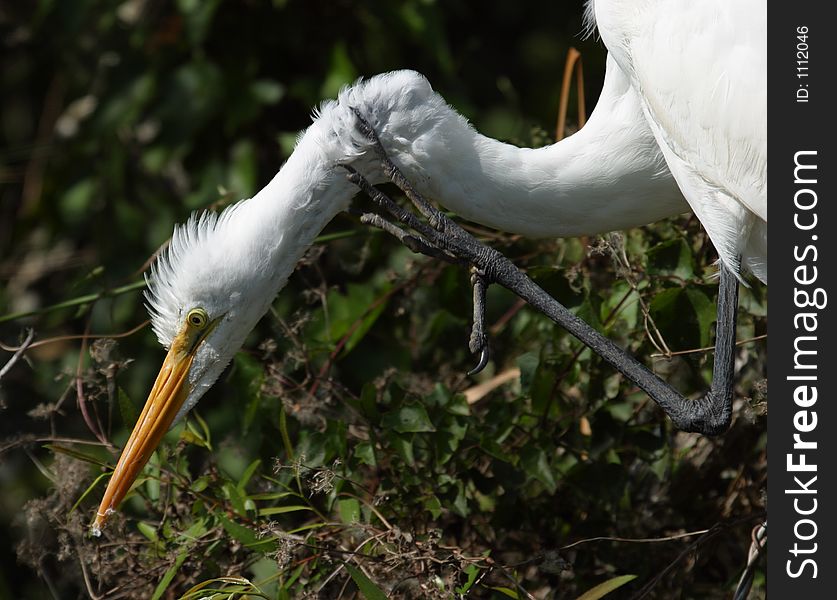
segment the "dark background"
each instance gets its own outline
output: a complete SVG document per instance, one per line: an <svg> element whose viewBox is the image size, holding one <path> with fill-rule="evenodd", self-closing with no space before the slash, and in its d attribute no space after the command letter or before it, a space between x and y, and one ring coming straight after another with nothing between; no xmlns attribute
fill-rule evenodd
<svg viewBox="0 0 837 600"><path fill-rule="evenodd" d="M645 397L548 321L518 306L507 293L491 289L489 315L496 357L484 378L517 366L524 375L467 409L458 393L468 389L470 294L464 271L420 259L346 216L338 217L304 263L218 385L201 401L191 434L177 427L101 541L83 535L104 485L90 486L114 456L98 443L96 434L122 445L163 356L148 327L109 346L67 338L31 349L0 383L0 558L0 596L34 598L110 597L178 597L195 584L229 573L260 583L269 597L337 596L355 592L332 549L355 549L368 536L383 534L353 559L382 588L409 597L450 597L465 585L470 597L507 597L498 587L543 598L572 598L618 575L638 575L612 597L718 598L734 589L749 547L749 532L764 510L766 353L763 340L744 344L739 352L736 420L730 433L717 441L677 433ZM0 188L0 316L36 310L37 315L0 321L0 340L14 345L31 326L38 338L126 332L146 319L139 290L84 301L84 297L138 281L146 262L190 211L249 197L273 176L317 104L357 78L397 68L415 68L483 133L519 144L542 145L553 140L564 60L570 44L582 51L588 113L602 84L605 50L595 39L580 41L582 2L489 3L410 1L141 2L19 2L0 6L2 57ZM714 315L713 250L696 220L687 215L616 238L529 241L480 229L474 231L507 254L560 300L661 372L686 394L705 389L712 353L695 353L669 361L655 360L638 296L673 351L707 347ZM739 340L766 333L765 287L742 290ZM282 533L314 523L308 539L282 556ZM569 543L600 536L659 539L655 543L592 542L561 551ZM258 514L253 508L306 505L307 510ZM407 414L416 418L409 431L393 431L392 424ZM336 487L315 493L318 479L333 475ZM576 94L570 95L569 132L575 127ZM81 416L77 399L79 378L89 423ZM712 533L671 540L660 539L708 528ZM253 536L272 522L261 546ZM629 265L613 259L624 246ZM73 304L61 310L42 310L61 302ZM287 467L272 473L273 458ZM277 489L298 495L279 499Z"/></svg>

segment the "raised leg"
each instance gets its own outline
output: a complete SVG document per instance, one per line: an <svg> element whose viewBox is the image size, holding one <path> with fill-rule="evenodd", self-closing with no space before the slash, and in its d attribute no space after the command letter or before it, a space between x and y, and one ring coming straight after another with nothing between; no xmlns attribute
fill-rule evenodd
<svg viewBox="0 0 837 600"><path fill-rule="evenodd" d="M477 309L477 302L484 303L484 286L486 281L495 282L507 288L571 333L649 395L664 411L679 429L709 435L719 435L728 428L731 418L736 317L737 309L738 283L733 273L722 265L716 341L715 369L711 389L701 399L689 400L626 352L572 313L538 286L504 256L494 249L484 245L434 207L415 189L389 158L371 126L358 114L359 128L371 141L385 172L427 220L423 222L413 213L397 205L351 168L349 178L397 220L419 234L421 241L419 252L427 253L426 248L432 248L447 260L469 264L480 275L475 286L475 319L472 342L476 333L477 343L471 348L486 349L488 344L480 345L480 336L484 336L483 326L476 324L481 314ZM411 234L395 234L400 239Z"/></svg>

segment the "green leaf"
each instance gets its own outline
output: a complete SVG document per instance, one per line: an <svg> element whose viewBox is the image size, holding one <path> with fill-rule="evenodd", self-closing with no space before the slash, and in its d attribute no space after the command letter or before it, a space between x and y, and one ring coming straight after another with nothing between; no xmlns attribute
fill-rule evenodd
<svg viewBox="0 0 837 600"><path fill-rule="evenodd" d="M524 448L521 453L521 465L527 474L541 482L546 486L550 493L554 493L557 486L557 484L547 458L546 454L542 448L529 445Z"/></svg>
<svg viewBox="0 0 837 600"><path fill-rule="evenodd" d="M256 470L261 464L261 459L256 459L246 468L237 485L237 488L240 494L245 495L246 493L246 489L247 484L252 477Z"/></svg>
<svg viewBox="0 0 837 600"><path fill-rule="evenodd" d="M205 475L197 478L191 483L190 488L193 492L197 493L201 492L207 488L210 482L210 477Z"/></svg>
<svg viewBox="0 0 837 600"><path fill-rule="evenodd" d="M419 404L413 404L411 405L403 406L396 410L385 414L382 420L382 425L384 428L391 429L399 433L409 433L432 432L437 431L430 419L423 405Z"/></svg>
<svg viewBox="0 0 837 600"><path fill-rule="evenodd" d="M551 401L556 389L555 385L557 374L553 366L542 362L535 371L529 387L529 394L531 397L534 411L538 414L543 414L551 403L554 408L555 404Z"/></svg>
<svg viewBox="0 0 837 600"><path fill-rule="evenodd" d="M228 178L229 191L236 197L251 197L256 190L257 178L257 160L255 146L248 140L242 140L235 144L230 151L230 161Z"/></svg>
<svg viewBox="0 0 837 600"><path fill-rule="evenodd" d="M94 481L90 484L76 501L69 511L71 514L89 494L92 490L96 488L99 482L103 479L110 476L112 474L109 470L108 472L102 473L94 479Z"/></svg>
<svg viewBox="0 0 837 600"><path fill-rule="evenodd" d="M464 394L461 393L453 395L446 407L447 411L453 415L462 416L470 416L471 410L466 398Z"/></svg>
<svg viewBox="0 0 837 600"><path fill-rule="evenodd" d="M137 524L137 528L149 541L153 542L157 542L159 538L156 529L152 526L144 522L140 521Z"/></svg>
<svg viewBox="0 0 837 600"><path fill-rule="evenodd" d="M360 504L356 498L347 498L338 500L338 511L340 515L341 521L347 524L351 524L359 522L361 513L360 510Z"/></svg>
<svg viewBox="0 0 837 600"><path fill-rule="evenodd" d="M301 505L286 505L288 506L267 507L259 509L259 516L269 516L279 514L283 514L302 511L312 511L312 507Z"/></svg>
<svg viewBox="0 0 837 600"><path fill-rule="evenodd" d="M456 495L452 503L452 509L459 515L464 518L468 517L470 513L470 510L464 484L460 481L456 481Z"/></svg>
<svg viewBox="0 0 837 600"><path fill-rule="evenodd" d="M197 584L185 592L180 598L180 600L195 600L207 598L223 598L226 600L230 600L239 595L243 598L247 598L255 596L268 600L269 598L260 588L247 579L242 577L231 577L227 576L210 579ZM209 587L215 584L223 584L219 587Z"/></svg>
<svg viewBox="0 0 837 600"><path fill-rule="evenodd" d="M91 211L91 205L98 191L98 187L97 182L93 179L83 179L68 189L60 199L59 205L61 210L62 218L65 223L72 224L82 222Z"/></svg>
<svg viewBox="0 0 837 600"><path fill-rule="evenodd" d="M186 443L211 450L210 446L200 433L190 421L186 421L186 426L182 431L180 435L180 440Z"/></svg>
<svg viewBox="0 0 837 600"><path fill-rule="evenodd" d="M206 518L199 518L191 524L187 530L180 533L179 535L183 538L189 541L197 540L207 533Z"/></svg>
<svg viewBox="0 0 837 600"><path fill-rule="evenodd" d="M374 447L372 443L368 442L359 442L354 449L354 455L361 463L374 468L377 464Z"/></svg>
<svg viewBox="0 0 837 600"><path fill-rule="evenodd" d="M345 562L344 566L357 586L360 592L366 600L387 600L386 594L364 574L360 570Z"/></svg>
<svg viewBox="0 0 837 600"><path fill-rule="evenodd" d="M380 419L380 413L377 406L378 390L374 383L368 382L363 385L359 400L359 408L364 416L376 422Z"/></svg>
<svg viewBox="0 0 837 600"><path fill-rule="evenodd" d="M625 331L630 331L637 327L640 315L639 294L624 281L618 281L613 284L607 296L603 299L600 309L600 321L605 322L615 311L615 318L608 323L608 330L617 333Z"/></svg>
<svg viewBox="0 0 837 600"><path fill-rule="evenodd" d="M646 256L646 262L649 275L671 275L687 281L694 276L694 260L693 253L684 239L678 238L660 243L647 251Z"/></svg>
<svg viewBox="0 0 837 600"><path fill-rule="evenodd" d="M145 483L148 496L152 501L156 502L160 497L160 482L159 478L160 472L160 450L158 449L152 453L151 457L145 468L148 477Z"/></svg>
<svg viewBox="0 0 837 600"><path fill-rule="evenodd" d="M475 564L471 563L462 571L468 575L466 583L458 587L454 590L459 594L464 594L468 592L476 580L477 576L479 573L479 569Z"/></svg>
<svg viewBox="0 0 837 600"><path fill-rule="evenodd" d="M436 495L432 495L423 501L423 505L424 509L428 511L431 515L433 519L437 519L441 516L442 512L442 505L440 501Z"/></svg>
<svg viewBox="0 0 837 600"><path fill-rule="evenodd" d="M690 349L709 346L711 339L711 326L716 318L716 310L713 302L700 287L692 286L686 288L669 288L655 295L649 306L652 317L673 350Z"/></svg>
<svg viewBox="0 0 837 600"><path fill-rule="evenodd" d="M207 423L206 422L197 410L193 409L190 415L190 422L195 421L200 428L201 436L208 450L212 451L211 436L211 432Z"/></svg>
<svg viewBox="0 0 837 600"><path fill-rule="evenodd" d="M491 589L516 600L519 600L519 596L516 591L509 588L500 586L501 587L491 587Z"/></svg>
<svg viewBox="0 0 837 600"><path fill-rule="evenodd" d="M690 287L686 289L686 293L694 314L697 320L697 329L700 334L700 339L699 343L700 347L706 347L711 345L712 335L711 336L712 325L717 319L717 314L716 305L702 289L698 287Z"/></svg>
<svg viewBox="0 0 837 600"><path fill-rule="evenodd" d="M341 42L335 42L332 47L331 59L326 78L321 87L320 94L321 98L331 98L336 96L340 88L353 82L358 76L358 72L352 63L347 49L345 43Z"/></svg>
<svg viewBox="0 0 837 600"><path fill-rule="evenodd" d="M509 463L514 462L514 458L511 453L506 452L501 444L495 440L487 438L483 438L480 444L480 448L489 455L501 461Z"/></svg>
<svg viewBox="0 0 837 600"><path fill-rule="evenodd" d="M413 448L412 439L402 435L394 434L390 438L390 442L395 450L410 467L415 467L415 458Z"/></svg>
<svg viewBox="0 0 837 600"><path fill-rule="evenodd" d="M232 481L227 481L222 485L222 489L226 497L230 502L237 513L241 516L246 516L247 512L246 499L244 494L240 492L236 485Z"/></svg>
<svg viewBox="0 0 837 600"><path fill-rule="evenodd" d="M310 326L314 336L326 344L335 345L346 337L342 352L344 356L352 351L365 336L383 312L388 303L388 285L380 289L373 285L348 284L344 293L336 290L329 292L326 300L324 312L316 314Z"/></svg>
<svg viewBox="0 0 837 600"><path fill-rule="evenodd" d="M517 365L521 372L520 377L521 390L525 393L529 393L529 389L534 378L536 370L540 361L538 353L534 352L529 352L522 355L517 358Z"/></svg>
<svg viewBox="0 0 837 600"><path fill-rule="evenodd" d="M632 581L637 578L637 575L624 575L615 577L592 588L577 598L577 600L598 600L613 591Z"/></svg>
<svg viewBox="0 0 837 600"><path fill-rule="evenodd" d="M78 460L102 467L108 466L97 457L96 457L77 450L76 449L54 444L45 444L44 448L48 449L54 452L64 454Z"/></svg>
<svg viewBox="0 0 837 600"><path fill-rule="evenodd" d="M246 545L256 545L259 541L257 535L253 530L229 519L225 515L219 514L218 517L225 531L233 538Z"/></svg>
<svg viewBox="0 0 837 600"><path fill-rule="evenodd" d="M189 551L188 547L184 547L178 554L173 565L166 571L156 588L150 600L159 600L166 591L185 560L189 556Z"/></svg>

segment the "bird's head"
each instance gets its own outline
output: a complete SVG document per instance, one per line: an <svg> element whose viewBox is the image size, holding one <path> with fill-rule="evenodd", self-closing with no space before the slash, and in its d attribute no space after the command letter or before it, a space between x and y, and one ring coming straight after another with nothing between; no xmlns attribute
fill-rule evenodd
<svg viewBox="0 0 837 600"><path fill-rule="evenodd" d="M146 298L154 332L168 351L145 405L119 460L99 508L92 530L98 532L109 515L121 501L167 430L188 411L213 384L243 343L247 335L266 311L285 279L277 280L276 270L267 268L273 243L263 241L252 226L253 219L242 218L248 210L245 202L228 209L220 215L208 213L192 217L187 223L176 228L169 245L153 265L148 280Z"/></svg>
<svg viewBox="0 0 837 600"><path fill-rule="evenodd" d="M404 71L372 78L342 91L339 100L324 104L310 128L300 137L293 153L277 175L258 194L217 214L203 213L176 228L170 244L151 268L146 295L154 332L168 352L144 408L118 462L91 529L96 534L125 495L166 431L211 387L281 289L299 259L327 223L340 211L346 209L356 189L336 165L350 163L373 179L384 176L368 139L357 130L355 106L385 134L386 142L398 151L400 140L415 134L418 126L427 127L428 116L445 104L421 75Z"/></svg>

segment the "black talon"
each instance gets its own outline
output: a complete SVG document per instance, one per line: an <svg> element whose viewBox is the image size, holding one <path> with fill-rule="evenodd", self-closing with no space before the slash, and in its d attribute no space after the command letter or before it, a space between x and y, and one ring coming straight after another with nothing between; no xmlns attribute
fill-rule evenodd
<svg viewBox="0 0 837 600"><path fill-rule="evenodd" d="M479 268L472 266L470 280L473 290L473 321L472 330L469 342L469 348L472 353L480 353L479 362L475 368L468 372L469 376L479 373L484 369L490 358L490 349L485 331L485 311L487 284L485 273Z"/></svg>
<svg viewBox="0 0 837 600"><path fill-rule="evenodd" d="M491 351L486 339L483 339L483 346L481 350L478 364L471 370L467 372L467 376L472 376L477 374L481 372L489 362L491 355Z"/></svg>

